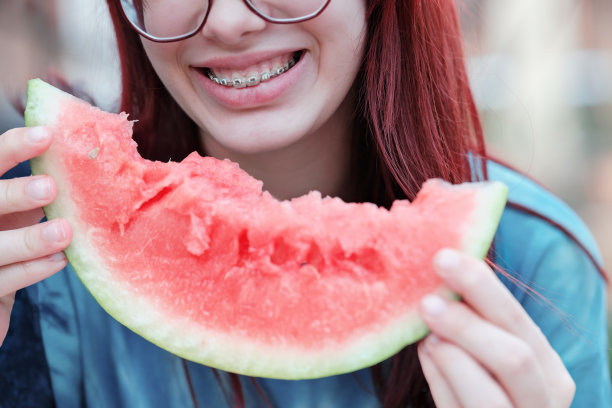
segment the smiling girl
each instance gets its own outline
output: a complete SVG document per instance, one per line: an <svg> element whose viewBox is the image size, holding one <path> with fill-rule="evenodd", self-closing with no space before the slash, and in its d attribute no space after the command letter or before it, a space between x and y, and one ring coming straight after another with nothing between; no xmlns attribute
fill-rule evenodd
<svg viewBox="0 0 612 408"><path fill-rule="evenodd" d="M251 406L306 407L423 407L527 407L610 406L610 382L606 356L605 285L591 237L575 214L549 193L510 169L486 159L482 134L465 71L455 5L452 0L148 0L107 0L116 30L122 70L122 109L138 120L134 136L144 157L159 160L181 160L191 151L236 161L278 199L290 199L314 189L350 201L370 201L386 207L395 199L413 198L424 180L437 176L456 183L486 178L502 180L510 187L510 201L501 222L488 264L452 250L443 250L434 258L434 269L463 299L455 302L429 294L421 302L421 314L433 333L382 364L352 374L305 381L250 379L181 360L138 337L106 315L66 266L62 250L71 242L71 228L64 219L36 224L42 216L41 207L53 201L56 191L54 181L44 176L30 177L26 165L14 166L47 150L53 137L46 128L12 129L0 137L0 172L6 173L0 184L0 335L5 338L0 354L0 406L116 407ZM514 282L525 282L545 295L554 293L554 308ZM508 273L495 275L489 264Z"/></svg>

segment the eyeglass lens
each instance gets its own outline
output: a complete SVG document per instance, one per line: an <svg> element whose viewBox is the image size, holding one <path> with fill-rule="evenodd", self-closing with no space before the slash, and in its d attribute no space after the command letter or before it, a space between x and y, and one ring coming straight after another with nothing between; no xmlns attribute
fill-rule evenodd
<svg viewBox="0 0 612 408"><path fill-rule="evenodd" d="M121 0L121 5L130 22L144 32L155 37L164 38L176 37L189 34L198 29L206 15L210 0ZM277 22L285 22L310 16L316 13L325 6L326 0L246 0L254 8L264 17ZM227 0L215 0L218 2Z"/></svg>

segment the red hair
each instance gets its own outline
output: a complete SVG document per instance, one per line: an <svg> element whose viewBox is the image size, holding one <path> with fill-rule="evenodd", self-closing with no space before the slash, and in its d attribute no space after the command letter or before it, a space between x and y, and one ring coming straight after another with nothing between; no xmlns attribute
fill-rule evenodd
<svg viewBox="0 0 612 408"><path fill-rule="evenodd" d="M427 178L440 177L452 182L468 181L472 179L468 153L478 157L485 157L484 142L464 63L463 48L456 6L454 0L368 0L368 30L365 57L353 89L358 96L354 141L355 182L361 187L360 199L387 206L395 199L405 198L412 199ZM178 106L158 78L147 58L137 34L122 19L117 0L107 0L115 27L121 59L122 86L123 90L121 108L138 121L133 133L143 157L156 160L180 160L193 150L201 150L197 127ZM407 347L384 364L371 369L377 393L384 407L417 406L434 406L428 387L419 364L415 345ZM241 391L235 387L235 395L242 396Z"/></svg>

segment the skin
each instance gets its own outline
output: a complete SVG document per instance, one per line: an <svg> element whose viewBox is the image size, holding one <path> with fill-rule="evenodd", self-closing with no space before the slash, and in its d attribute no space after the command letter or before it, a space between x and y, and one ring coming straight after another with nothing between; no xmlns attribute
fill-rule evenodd
<svg viewBox="0 0 612 408"><path fill-rule="evenodd" d="M350 127L350 109L354 103L350 89L361 60L364 20L346 18L347 5L364 15L363 2L335 0L321 17L307 23L283 26L267 24L249 12L240 0L216 1L207 26L199 35L183 42L171 44L144 43L157 71L175 98L201 127L202 142L212 155L237 161L249 172L264 181L266 188L279 198L295 197L315 187L329 195L351 196L342 186L347 176ZM445 300L433 295L426 296L421 303L421 315L433 333L418 345L419 357L435 401L439 407L568 407L573 399L575 386L565 367L540 330L484 262L452 250L443 250L434 258L434 268L448 286L462 296L462 301ZM66 265L66 259L59 252L68 246L73 232L65 219L37 225L43 215L40 208L55 199L55 185L49 177L40 176L0 181L0 272L0 339L5 338L15 291L46 278ZM307 87L300 87L280 104L272 104L247 113L217 106L193 84L188 67L198 53L209 55L245 52L263 42L272 47L277 37L312 52L316 75L309 77ZM52 142L52 135L43 128L10 130L0 137L0 172L4 173L19 162L42 154ZM36 190L31 182L43 180L43 188ZM357 51L338 58L343 49ZM260 135L243 131L263 128Z"/></svg>
<svg viewBox="0 0 612 408"><path fill-rule="evenodd" d="M445 407L569 407L575 392L575 385L560 358L541 331L485 262L451 249L443 249L435 256L433 263L435 270L447 286L462 297L462 301L445 300L433 295L426 296L421 303L421 314L432 333L418 345L418 355L437 406Z"/></svg>
<svg viewBox="0 0 612 408"><path fill-rule="evenodd" d="M60 252L68 246L72 236L72 231L67 221L60 219L38 224L44 215L41 207L53 201L56 195L56 185L50 177L40 176L0 181L0 255L0 343L5 339L14 298L16 291L44 279L63 268L67 262L65 256ZM52 141L52 134L44 128L17 128L8 131L0 136L0 174L3 174L18 163L39 155L48 149Z"/></svg>

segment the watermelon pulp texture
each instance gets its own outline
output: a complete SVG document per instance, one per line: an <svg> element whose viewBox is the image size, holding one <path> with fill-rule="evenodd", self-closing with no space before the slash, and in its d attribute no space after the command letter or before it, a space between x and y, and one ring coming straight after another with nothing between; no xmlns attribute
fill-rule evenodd
<svg viewBox="0 0 612 408"><path fill-rule="evenodd" d="M288 201L278 201L262 189L262 183L249 176L234 163L192 154L181 162L152 162L141 158L131 137L132 125L125 114L105 113L36 79L29 82L26 116L26 126L47 125L54 131L54 142L47 153L31 161L32 172L50 174L59 186L57 199L44 209L48 218L68 218L75 236L66 253L76 273L103 308L123 324L163 348L191 360L236 373L284 379L313 378L353 371L380 362L426 334L426 328L417 315L417 303L428 292L448 293L430 267L433 254L442 247L453 247L483 258L486 254L505 204L506 188L498 182L470 183L453 186L437 179L427 182L414 202L396 201L390 211L368 203L346 203L336 198L323 198L316 192Z"/></svg>

